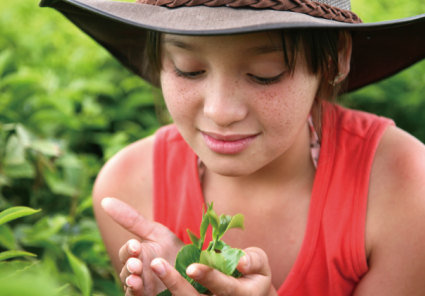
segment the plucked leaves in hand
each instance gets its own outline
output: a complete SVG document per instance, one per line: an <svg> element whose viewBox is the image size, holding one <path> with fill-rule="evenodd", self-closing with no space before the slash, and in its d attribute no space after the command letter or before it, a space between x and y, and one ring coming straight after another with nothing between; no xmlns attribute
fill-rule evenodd
<svg viewBox="0 0 425 296"><path fill-rule="evenodd" d="M199 264L200 263L209 266L225 274L228 274L226 265L226 261L224 257L219 253L217 253L214 251L202 251Z"/></svg>
<svg viewBox="0 0 425 296"><path fill-rule="evenodd" d="M200 240L191 230L187 229L187 232L191 241L194 246L199 246L200 242Z"/></svg>
<svg viewBox="0 0 425 296"><path fill-rule="evenodd" d="M228 245L222 241L218 241L215 246L214 250L208 251L202 251L200 263L207 265L219 270L223 273L236 277L240 277L240 273L235 269L238 263L240 258L244 255L244 252L239 249L232 248ZM224 258L225 267L221 267L220 265L216 267L210 264L222 264L214 262L208 263L214 258L218 258L214 255L212 253L219 255ZM208 249L212 249L213 243L211 241ZM237 276L232 275L235 273Z"/></svg>
<svg viewBox="0 0 425 296"><path fill-rule="evenodd" d="M232 248L224 242L220 240L227 230L234 228L244 229L244 217L241 213L234 216L222 215L219 217L213 209L213 203L208 206L207 211L202 213L202 220L200 228L200 235L199 239L189 228L187 231L192 244L184 246L177 255L175 268L188 282L192 284L199 293L203 294L209 291L206 288L187 276L186 271L189 265L196 263L200 263L211 267L229 276L237 278L243 275L236 269L236 267L240 259L245 254L242 250ZM202 250L207 230L211 223L213 230L213 240L209 242L207 250ZM156 295L159 296L172 296L168 289Z"/></svg>
<svg viewBox="0 0 425 296"><path fill-rule="evenodd" d="M244 217L242 214L238 214L234 216L233 217L228 215L221 215L220 217L219 236L221 238L227 230L234 228L239 228L243 230L244 230Z"/></svg>

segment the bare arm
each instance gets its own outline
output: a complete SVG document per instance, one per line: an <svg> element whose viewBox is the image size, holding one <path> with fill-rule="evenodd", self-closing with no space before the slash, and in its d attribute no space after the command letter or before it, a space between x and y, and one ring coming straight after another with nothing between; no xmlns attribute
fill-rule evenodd
<svg viewBox="0 0 425 296"><path fill-rule="evenodd" d="M353 296L404 296L425 295L425 149L424 145L411 136L397 128L393 127L387 130L378 148L372 170L366 224L366 250L368 254L369 271L360 282Z"/></svg>
<svg viewBox="0 0 425 296"><path fill-rule="evenodd" d="M153 165L152 161L154 137L152 136L129 145L117 154L105 164L98 176L93 191L93 202L96 219L108 253L118 274L123 266L118 257L119 249L129 240L133 238L141 240L123 228L111 219L104 211L101 206L102 199L106 197L114 197L123 201L135 209L147 219L152 221L152 173Z"/></svg>

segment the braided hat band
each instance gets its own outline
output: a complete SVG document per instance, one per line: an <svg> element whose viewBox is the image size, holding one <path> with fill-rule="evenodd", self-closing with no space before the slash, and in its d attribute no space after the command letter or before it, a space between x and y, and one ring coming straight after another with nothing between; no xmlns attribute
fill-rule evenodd
<svg viewBox="0 0 425 296"><path fill-rule="evenodd" d="M350 11L350 0L320 0L316 1L304 0L137 0L136 3L148 4L158 6L165 6L171 8L186 6L194 6L203 5L213 7L222 6L226 6L234 8L240 7L260 9L270 9L284 11L289 11L306 14L314 17L318 17L347 23L362 23L362 20L354 13Z"/></svg>

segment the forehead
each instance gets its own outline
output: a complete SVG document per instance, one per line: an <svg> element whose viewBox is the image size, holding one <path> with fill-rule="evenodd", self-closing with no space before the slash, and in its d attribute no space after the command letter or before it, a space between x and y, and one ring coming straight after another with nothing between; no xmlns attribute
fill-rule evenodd
<svg viewBox="0 0 425 296"><path fill-rule="evenodd" d="M176 48L194 52L208 52L212 50L224 50L236 51L242 54L252 54L250 55L265 54L275 52L282 52L282 44L281 35L276 32L262 32L260 33L243 34L237 35L215 36L186 36L180 35L164 34L162 38L162 44L167 49L171 49Z"/></svg>

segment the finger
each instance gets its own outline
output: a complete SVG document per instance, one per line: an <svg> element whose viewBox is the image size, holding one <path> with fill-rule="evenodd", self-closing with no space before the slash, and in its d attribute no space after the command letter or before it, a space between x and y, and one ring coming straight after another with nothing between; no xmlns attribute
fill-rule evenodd
<svg viewBox="0 0 425 296"><path fill-rule="evenodd" d="M156 240L170 234L170 231L164 226L158 223L152 222L145 218L133 208L127 204L115 198L108 197L103 199L101 204L106 213L116 222L124 228L133 234L145 240Z"/></svg>
<svg viewBox="0 0 425 296"><path fill-rule="evenodd" d="M119 258L121 263L124 264L126 263L128 259L132 257L137 258L140 256L142 250L142 246L140 242L134 239L130 239L125 245L120 248L119 253Z"/></svg>
<svg viewBox="0 0 425 296"><path fill-rule="evenodd" d="M125 292L125 296L142 296L144 295L143 286L143 282L140 276L135 275L131 275L127 277L125 281L125 288L126 286Z"/></svg>
<svg viewBox="0 0 425 296"><path fill-rule="evenodd" d="M271 277L271 271L266 253L261 249L254 247L243 250L245 254L240 260L237 266L237 269L244 274L255 274L262 275L267 277Z"/></svg>
<svg viewBox="0 0 425 296"><path fill-rule="evenodd" d="M160 279L169 290L173 296L199 296L199 294L196 290L186 279L181 276L179 272L172 267L167 261L161 258L155 258L151 263L151 268L154 272Z"/></svg>
<svg viewBox="0 0 425 296"><path fill-rule="evenodd" d="M244 275L242 278L238 279L228 276L216 270L201 264L191 264L186 271L187 275L207 288L216 295L226 296L229 295L274 295L274 290L271 284L271 273L267 256L264 251L258 248L249 248L244 250L245 254L239 262L237 267Z"/></svg>
<svg viewBox="0 0 425 296"><path fill-rule="evenodd" d="M253 295L250 290L243 287L247 284L240 283L234 278L226 275L217 270L202 264L193 264L188 267L186 271L187 275L193 279L197 282L209 289L214 295L226 296L231 295L235 296L238 295Z"/></svg>
<svg viewBox="0 0 425 296"><path fill-rule="evenodd" d="M257 275L248 275L238 279L226 275L217 270L202 264L191 264L186 271L187 275L210 290L214 295L227 296L239 296L254 295L258 296L269 295L275 295L270 293L272 290L271 277L268 277L256 274Z"/></svg>
<svg viewBox="0 0 425 296"><path fill-rule="evenodd" d="M142 261L136 258L130 258L122 269L120 274L120 278L122 283L125 284L126 279L131 275L133 274L139 276L141 276L143 271L143 266Z"/></svg>

